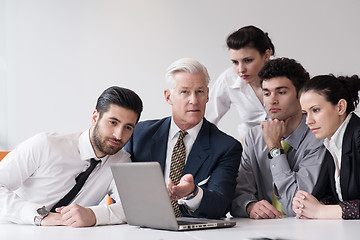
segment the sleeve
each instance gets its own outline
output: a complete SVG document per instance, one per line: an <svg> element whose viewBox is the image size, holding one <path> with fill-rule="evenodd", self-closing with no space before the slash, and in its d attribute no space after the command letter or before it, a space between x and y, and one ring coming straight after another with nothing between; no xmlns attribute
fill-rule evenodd
<svg viewBox="0 0 360 240"><path fill-rule="evenodd" d="M353 200L349 201L344 201L339 203L340 206L342 210L342 218L345 219L360 219L360 213L359 215L360 205L360 200Z"/></svg>
<svg viewBox="0 0 360 240"><path fill-rule="evenodd" d="M119 195L116 188L115 181L113 180L110 185L109 190L109 194L115 201L115 203L110 205L105 205L93 206L89 208L94 212L94 213L96 217L96 225L102 225L119 224L126 223L126 219Z"/></svg>
<svg viewBox="0 0 360 240"><path fill-rule="evenodd" d="M245 138L244 145L244 150L242 154L238 175L237 180L237 184L234 198L232 202L231 211L231 215L235 217L249 217L246 210L247 205L252 202L258 201L257 197L258 195L255 176L255 171L251 163L251 159L256 159L253 145L255 147L253 140L249 135Z"/></svg>
<svg viewBox="0 0 360 240"><path fill-rule="evenodd" d="M271 170L275 186L279 194L277 197L281 204L284 212L287 216L296 216L292 209L292 200L298 190L303 190L307 192L312 192L317 182L318 178L322 165L325 153L325 147L320 143L312 147L310 146L305 146L311 148L305 150L303 155L297 157L301 159L300 160L299 166L297 171L290 169L289 163L285 154L283 154L270 160Z"/></svg>
<svg viewBox="0 0 360 240"><path fill-rule="evenodd" d="M20 188L23 183L36 171L40 164L39 159L40 159L39 146L47 144L42 139L40 134L34 137L29 139L21 144L14 150L9 153L0 163L0 219L20 224L34 224L34 218L36 215L36 210L42 206L37 203L30 202L20 197L15 191Z"/></svg>
<svg viewBox="0 0 360 240"><path fill-rule="evenodd" d="M233 198L236 185L237 170L239 166L242 150L241 144L235 140L231 145L223 144L228 146L226 152L223 152L218 158L216 165L214 169L211 173L210 179L206 185L201 186L203 190L203 195L201 203L198 209L195 211L193 216L199 217L212 218L218 218L225 217L226 213L230 211L231 202Z"/></svg>
<svg viewBox="0 0 360 240"><path fill-rule="evenodd" d="M220 120L228 111L230 109L231 103L227 89L228 87L225 80L227 71L226 71L222 74L221 74L214 84L210 89L209 98L209 102L207 103L205 117L206 119L216 125L217 125Z"/></svg>
<svg viewBox="0 0 360 240"><path fill-rule="evenodd" d="M237 170L239 166L242 149L241 144L236 140L231 137L221 138L221 136L216 136L217 140L212 143L217 145L216 151L210 151L208 158L197 172L202 172L193 176L198 182L200 188L202 188L203 194L200 205L193 213L189 214L186 208L182 204L180 207L184 217L189 217L212 218L216 219L224 217L230 211L230 207L236 185ZM218 146L221 141L222 146Z"/></svg>
<svg viewBox="0 0 360 240"><path fill-rule="evenodd" d="M183 204L190 212L193 212L200 206L203 195L203 191L201 187L200 188L199 186L197 195L192 199L188 200L179 199L178 202L179 204Z"/></svg>

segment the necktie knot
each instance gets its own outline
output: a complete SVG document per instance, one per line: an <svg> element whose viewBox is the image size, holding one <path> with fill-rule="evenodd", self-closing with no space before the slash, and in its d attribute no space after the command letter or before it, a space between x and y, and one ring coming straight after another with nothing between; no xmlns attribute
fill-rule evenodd
<svg viewBox="0 0 360 240"><path fill-rule="evenodd" d="M179 140L183 140L183 138L189 133L183 130L180 130L179 133L178 142Z"/></svg>
<svg viewBox="0 0 360 240"><path fill-rule="evenodd" d="M96 167L98 163L99 164L101 161L102 160L97 160L93 158L91 158L90 161L90 166L92 166Z"/></svg>

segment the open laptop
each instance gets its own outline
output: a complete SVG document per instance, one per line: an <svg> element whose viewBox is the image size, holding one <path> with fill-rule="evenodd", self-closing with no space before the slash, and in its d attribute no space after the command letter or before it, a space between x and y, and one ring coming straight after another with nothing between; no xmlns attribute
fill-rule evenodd
<svg viewBox="0 0 360 240"><path fill-rule="evenodd" d="M236 221L224 220L216 220L193 218L176 218L170 200L165 183L163 174L159 162L142 162L140 163L123 163L113 164L111 168L124 210L128 224L143 227L170 230L189 230L210 228L229 227L236 225Z"/></svg>

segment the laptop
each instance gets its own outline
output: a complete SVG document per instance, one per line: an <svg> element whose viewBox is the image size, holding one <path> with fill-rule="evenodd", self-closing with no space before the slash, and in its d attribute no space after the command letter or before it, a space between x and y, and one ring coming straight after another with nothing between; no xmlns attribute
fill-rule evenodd
<svg viewBox="0 0 360 240"><path fill-rule="evenodd" d="M230 220L218 220L195 218L176 218L174 213L165 183L161 167L158 162L138 162L136 163L119 163L111 165L111 168L120 197L121 201L128 224L143 227L176 231L183 230L190 230L211 228L230 227L235 226L237 222Z"/></svg>

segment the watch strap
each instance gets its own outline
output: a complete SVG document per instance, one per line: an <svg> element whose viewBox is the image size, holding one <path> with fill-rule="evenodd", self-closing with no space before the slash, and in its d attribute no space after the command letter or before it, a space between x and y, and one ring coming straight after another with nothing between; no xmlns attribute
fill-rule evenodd
<svg viewBox="0 0 360 240"><path fill-rule="evenodd" d="M187 196L182 199L186 200L191 200L192 199L197 195L198 191L198 186L195 185L195 187L192 193L191 193Z"/></svg>

